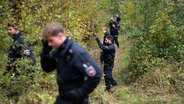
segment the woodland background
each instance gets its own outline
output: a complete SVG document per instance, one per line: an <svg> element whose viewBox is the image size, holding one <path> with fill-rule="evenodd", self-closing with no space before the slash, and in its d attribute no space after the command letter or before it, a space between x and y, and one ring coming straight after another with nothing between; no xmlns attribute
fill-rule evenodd
<svg viewBox="0 0 184 104"><path fill-rule="evenodd" d="M108 25L110 18L117 14L122 18L121 22L121 28L119 36L120 48L117 48L115 63L114 74L115 78L118 82L119 86L113 89L116 91L112 94L104 92L104 82L103 78L98 88L90 95L90 100L91 104L184 104L184 0L1 0L0 3L0 58L0 104L53 104L58 93L55 77L55 72L48 74L42 71L39 61L40 61L39 55L42 49L41 40L41 31L46 24L50 22L60 22L64 27L68 36L72 36L73 40L83 46L88 53L99 63L99 55L100 51L96 43L92 34L96 31L98 36L102 39L103 35L101 28ZM24 35L25 41L30 42L37 61L37 66L33 67L30 67L28 59L22 59L17 62L22 66L18 70L23 74L17 79L10 78L10 75L3 76L7 61L7 53L13 41L7 33L7 22L17 22ZM29 67L36 71L32 74L27 76L26 71ZM14 96L11 98L8 96Z"/></svg>

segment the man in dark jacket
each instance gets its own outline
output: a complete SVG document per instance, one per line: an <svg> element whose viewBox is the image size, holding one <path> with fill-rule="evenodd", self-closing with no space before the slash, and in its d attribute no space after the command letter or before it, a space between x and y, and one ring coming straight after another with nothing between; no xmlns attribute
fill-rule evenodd
<svg viewBox="0 0 184 104"><path fill-rule="evenodd" d="M105 77L104 75L105 79L106 89L108 92L112 87L117 85L117 83L114 79L112 75L112 70L114 66L114 62L115 52L116 52L115 47L112 42L113 37L111 35L107 35L109 36L106 36L105 41L107 45L106 46L101 43L99 39L100 38L96 38L96 40L101 50L103 51L104 55L104 71Z"/></svg>
<svg viewBox="0 0 184 104"><path fill-rule="evenodd" d="M120 23L121 19L119 16L119 14L116 14L115 18L116 18L117 23Z"/></svg>
<svg viewBox="0 0 184 104"><path fill-rule="evenodd" d="M107 45L105 42L105 40L106 36L110 35L110 34L105 26L104 28L103 26L102 30L104 34L103 41L103 45ZM103 63L104 59L103 50L100 54L100 62Z"/></svg>
<svg viewBox="0 0 184 104"><path fill-rule="evenodd" d="M31 65L33 65L33 67L36 63L36 61L30 47L30 44L28 43L24 43L24 39L22 34L18 28L17 29L17 24L8 24L8 32L11 37L12 35L13 41L13 43L9 50L8 55L8 62L6 68L7 71L13 70L13 76L17 76L18 75L17 66L19 65L16 65L16 60L21 58L24 57L31 59Z"/></svg>
<svg viewBox="0 0 184 104"><path fill-rule="evenodd" d="M120 30L120 25L121 17L120 19L119 14L115 14L117 15L114 17L116 19L117 25L118 30Z"/></svg>
<svg viewBox="0 0 184 104"><path fill-rule="evenodd" d="M117 46L118 48L119 46L118 37L119 31L118 33L117 23L115 18L112 19L113 23L112 21L110 28L110 33L113 37L113 42L114 44L114 40Z"/></svg>
<svg viewBox="0 0 184 104"><path fill-rule="evenodd" d="M49 23L44 29L42 35L44 39L43 42L43 49L41 55L41 64L44 71L49 72L50 72L56 69L57 71L57 81L59 88L59 95L56 100L55 104L89 104L88 99L88 95L96 88L100 81L102 74L102 73L100 69L96 62L87 54L83 48L71 40L71 38L67 37L64 33L64 31L60 23ZM55 50L51 52L52 48L56 49Z"/></svg>
<svg viewBox="0 0 184 104"><path fill-rule="evenodd" d="M106 36L110 35L110 34L105 26L104 28L103 26L102 30L104 34L103 43L103 45L107 45L105 42L105 40Z"/></svg>

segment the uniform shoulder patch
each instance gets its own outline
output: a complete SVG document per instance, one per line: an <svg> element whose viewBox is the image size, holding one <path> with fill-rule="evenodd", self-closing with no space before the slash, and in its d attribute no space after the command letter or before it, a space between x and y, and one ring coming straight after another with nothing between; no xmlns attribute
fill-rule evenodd
<svg viewBox="0 0 184 104"><path fill-rule="evenodd" d="M25 49L23 53L25 53L23 54L27 56L30 55L30 51L27 49L26 50Z"/></svg>
<svg viewBox="0 0 184 104"><path fill-rule="evenodd" d="M86 74L90 77L92 77L96 75L96 71L92 65L89 65L83 64L84 69L85 67Z"/></svg>

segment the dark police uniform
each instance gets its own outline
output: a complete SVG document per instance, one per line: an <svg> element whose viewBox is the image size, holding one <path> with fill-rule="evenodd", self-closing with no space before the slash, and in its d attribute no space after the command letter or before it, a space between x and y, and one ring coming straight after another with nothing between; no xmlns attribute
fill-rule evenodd
<svg viewBox="0 0 184 104"><path fill-rule="evenodd" d="M83 48L71 40L71 38L67 38L65 42L57 49L56 49L50 54L44 54L44 52L42 52L41 57L41 64L44 71L49 72L53 71L53 70L57 69L57 81L59 88L59 95L56 100L55 104L88 104L88 96L97 86L100 81L102 74L102 73L99 67L95 61L85 52Z"/></svg>
<svg viewBox="0 0 184 104"><path fill-rule="evenodd" d="M15 63L16 65L16 61L18 58L27 57L25 58L30 58L32 60L31 65L33 65L33 67L36 63L36 61L30 47L30 44L28 43L24 43L24 38L23 40L22 34L20 31L18 34L13 36L13 40L14 40L13 44L10 48L8 54L8 62L6 68L7 71L13 70L14 74L18 73L17 72L16 66Z"/></svg>
<svg viewBox="0 0 184 104"><path fill-rule="evenodd" d="M116 18L117 22L117 27L119 31L120 29L120 24L121 18L118 16L113 17Z"/></svg>
<svg viewBox="0 0 184 104"><path fill-rule="evenodd" d="M108 32L104 33L103 41L103 45L107 45L105 42L106 35L107 36L111 34L107 31Z"/></svg>
<svg viewBox="0 0 184 104"><path fill-rule="evenodd" d="M115 17L117 21L117 23L120 23L121 19L119 16L115 16Z"/></svg>
<svg viewBox="0 0 184 104"><path fill-rule="evenodd" d="M116 22L112 22L110 28L110 33L113 37L113 41L114 39L113 44L115 40L116 45L119 47L118 38L118 34L119 34L117 26L117 23ZM115 27L112 26L114 23Z"/></svg>
<svg viewBox="0 0 184 104"><path fill-rule="evenodd" d="M111 44L113 43L106 45L108 46L103 45L98 38L96 40L101 50L103 51L104 55L104 72L105 76L106 90L108 90L113 86L117 85L117 83L114 79L112 75L112 70L114 66L114 62L115 52L116 52L114 44Z"/></svg>
<svg viewBox="0 0 184 104"><path fill-rule="evenodd" d="M111 34L107 31L108 32L104 33L103 41L103 45L107 45L105 42L106 35L107 36ZM100 54L100 62L103 63L104 59L103 50Z"/></svg>

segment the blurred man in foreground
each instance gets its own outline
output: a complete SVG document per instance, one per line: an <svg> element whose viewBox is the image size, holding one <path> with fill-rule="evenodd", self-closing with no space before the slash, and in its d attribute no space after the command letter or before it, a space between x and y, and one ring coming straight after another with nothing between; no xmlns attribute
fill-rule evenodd
<svg viewBox="0 0 184 104"><path fill-rule="evenodd" d="M44 39L43 42L43 49L41 55L41 64L44 71L49 72L50 72L56 69L57 71L57 81L59 88L59 95L56 100L55 104L89 104L88 99L89 94L96 88L99 83L101 79L102 73L99 67L95 61L87 54L83 48L74 42L70 38L66 36L62 27L60 23L49 23L44 29L42 35ZM54 51L50 52L53 47Z"/></svg>

